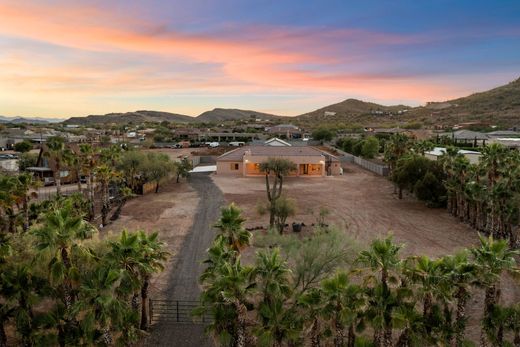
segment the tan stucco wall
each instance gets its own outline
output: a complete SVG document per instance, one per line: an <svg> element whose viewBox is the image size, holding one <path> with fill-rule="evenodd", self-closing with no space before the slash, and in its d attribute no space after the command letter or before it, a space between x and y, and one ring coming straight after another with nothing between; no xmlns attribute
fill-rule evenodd
<svg viewBox="0 0 520 347"><path fill-rule="evenodd" d="M228 175L233 175L242 176L243 172L243 166L242 162L221 161L217 161L217 174ZM238 170L232 170L232 167L236 164L238 164Z"/></svg>

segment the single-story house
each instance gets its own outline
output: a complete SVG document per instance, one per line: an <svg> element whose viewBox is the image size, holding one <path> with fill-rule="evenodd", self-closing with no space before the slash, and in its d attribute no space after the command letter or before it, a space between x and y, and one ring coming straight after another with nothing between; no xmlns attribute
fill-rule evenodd
<svg viewBox="0 0 520 347"><path fill-rule="evenodd" d="M268 146L249 146L241 147L225 153L217 158L217 174L243 176L258 176L263 174L260 170L260 164L270 158L283 158L292 161L297 165L297 169L289 174L289 176L298 176L319 177L343 174L340 162L338 158L330 154L310 146L293 147L293 146Z"/></svg>
<svg viewBox="0 0 520 347"><path fill-rule="evenodd" d="M481 156L481 153L476 151L464 150L459 150L458 153L464 155L470 162L470 163L474 164L478 163ZM440 147L435 147L433 150L425 152L424 155L427 158L433 160L438 160L439 158L440 157L446 153L446 148Z"/></svg>
<svg viewBox="0 0 520 347"><path fill-rule="evenodd" d="M266 129L268 134L276 136L284 137L288 139L297 139L302 137L302 130L298 127L294 125L290 124L279 124L281 125L276 125L268 128Z"/></svg>

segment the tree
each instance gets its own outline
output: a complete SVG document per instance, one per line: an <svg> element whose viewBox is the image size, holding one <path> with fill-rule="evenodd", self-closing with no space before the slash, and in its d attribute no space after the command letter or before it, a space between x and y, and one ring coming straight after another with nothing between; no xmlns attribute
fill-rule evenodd
<svg viewBox="0 0 520 347"><path fill-rule="evenodd" d="M221 216L214 226L219 231L217 238L222 238L227 246L238 254L242 248L250 244L251 234L249 231L245 230L243 225L245 221L241 214L241 210L233 203L228 206L221 209Z"/></svg>
<svg viewBox="0 0 520 347"><path fill-rule="evenodd" d="M329 128L324 127L320 127L318 128L312 132L312 137L314 140L321 141L327 141L325 142L331 141L334 136L334 132L329 129Z"/></svg>
<svg viewBox="0 0 520 347"><path fill-rule="evenodd" d="M30 199L37 196L37 193L30 190L37 189L41 185L39 181L34 180L33 174L27 173L20 173L17 177L16 194L21 202L23 217L23 230L26 231L29 229L29 203Z"/></svg>
<svg viewBox="0 0 520 347"><path fill-rule="evenodd" d="M88 196L89 204L89 220L92 220L95 216L94 205L95 201L94 182L94 174L97 164L97 150L90 144L80 144L80 151L79 155L81 159L82 169L86 175Z"/></svg>
<svg viewBox="0 0 520 347"><path fill-rule="evenodd" d="M289 216L293 216L296 211L296 204L294 199L287 198L287 197L283 195L276 199L274 203L275 225L281 235L282 235L286 225L286 221ZM258 210L259 214L262 215L271 210L271 206L269 203L267 206L259 205Z"/></svg>
<svg viewBox="0 0 520 347"><path fill-rule="evenodd" d="M277 248L258 252L256 256L256 265L253 272L257 284L257 288L262 295L263 303L270 304L274 302L275 298L282 297L286 297L292 292L289 283L289 276L291 272L285 261L281 259L280 252L281 251Z"/></svg>
<svg viewBox="0 0 520 347"><path fill-rule="evenodd" d="M131 188L124 186L125 187L120 187L118 197L118 204L116 210L112 216L111 219L112 221L117 220L120 216L121 213L124 206L128 200L135 196L132 191Z"/></svg>
<svg viewBox="0 0 520 347"><path fill-rule="evenodd" d="M358 257L357 262L366 266L372 271L380 274L379 280L380 285L375 285L372 297L377 300L371 300L370 303L376 306L376 313L380 306L379 316L373 323L375 339L378 342L382 336L383 347L390 347L392 344L392 311L395 298L389 287L390 282L396 283L396 277L391 273L401 266L401 261L398 255L401 248L401 246L393 243L391 235L384 239L377 239L372 242L369 250L362 251ZM373 278L371 274L368 279L372 282Z"/></svg>
<svg viewBox="0 0 520 347"><path fill-rule="evenodd" d="M518 271L516 268L516 262L514 257L518 252L510 249L506 240L495 240L491 235L487 238L480 236L480 247L470 249L472 255L473 255L475 263L479 276L479 283L485 290L485 296L483 320L485 321L491 318L492 312L494 308L498 303L500 294L500 277L504 271ZM481 334L481 345L488 346L488 341L487 334L490 333L484 324Z"/></svg>
<svg viewBox="0 0 520 347"><path fill-rule="evenodd" d="M361 150L361 154L363 158L371 159L375 157L379 152L379 148L380 146L379 141L376 137L372 136L368 136L363 142Z"/></svg>
<svg viewBox="0 0 520 347"><path fill-rule="evenodd" d="M176 182L179 183L180 178L187 178L189 177L189 173L193 168L192 162L190 161L188 157L184 157L180 162L176 162L174 163L174 167L176 175Z"/></svg>
<svg viewBox="0 0 520 347"><path fill-rule="evenodd" d="M109 187L110 183L116 180L119 176L118 172L114 171L114 169L106 164L102 164L97 167L95 171L95 176L96 180L100 185L101 192L102 198L102 225L106 226L108 222L107 218L110 211L110 200Z"/></svg>
<svg viewBox="0 0 520 347"><path fill-rule="evenodd" d="M56 192L59 197L61 194L61 171L66 148L65 141L64 137L55 136L48 139L46 143L47 150L45 154L48 158L54 161L55 170L53 172L56 185Z"/></svg>
<svg viewBox="0 0 520 347"><path fill-rule="evenodd" d="M269 209L270 213L270 219L269 223L271 229L275 226L276 209L276 200L279 199L282 193L284 175L285 176L297 168L295 164L289 160L281 158L268 158L267 161L260 163L260 171L265 173L265 182L268 201L270 205ZM271 187L270 180L271 174L273 177L273 182Z"/></svg>
<svg viewBox="0 0 520 347"><path fill-rule="evenodd" d="M148 153L147 156L146 166L144 170L149 181L155 182L156 186L155 193L158 193L160 184L163 179L169 176L172 170L173 170L173 166L168 156L165 154Z"/></svg>
<svg viewBox="0 0 520 347"><path fill-rule="evenodd" d="M14 149L16 152L25 153L30 151L33 147L32 143L26 140L23 141L18 143L17 142L14 146Z"/></svg>

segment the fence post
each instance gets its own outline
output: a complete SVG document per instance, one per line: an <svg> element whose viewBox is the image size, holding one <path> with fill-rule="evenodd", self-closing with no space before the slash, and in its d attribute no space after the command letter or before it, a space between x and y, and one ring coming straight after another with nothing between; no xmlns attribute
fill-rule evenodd
<svg viewBox="0 0 520 347"><path fill-rule="evenodd" d="M176 314L177 322L179 322L179 302L180 301L176 300Z"/></svg>

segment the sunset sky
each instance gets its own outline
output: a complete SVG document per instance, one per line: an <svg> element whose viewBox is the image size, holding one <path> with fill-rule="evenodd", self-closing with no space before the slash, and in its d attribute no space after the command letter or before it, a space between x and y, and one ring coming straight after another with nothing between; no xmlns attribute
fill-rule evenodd
<svg viewBox="0 0 520 347"><path fill-rule="evenodd" d="M0 115L9 116L67 117L146 109L194 115L215 107L243 108L285 115L297 115L350 97L387 104L401 103L419 105L427 101L440 101L495 87L520 77L520 0L481 1L477 0L386 1L374 0L307 1L303 0L267 1L244 0L136 1L127 0L67 1L0 0Z"/></svg>

